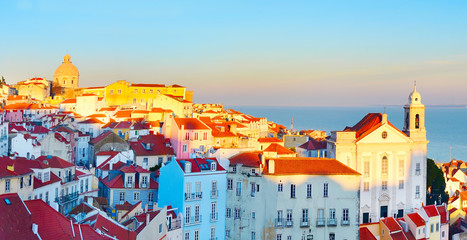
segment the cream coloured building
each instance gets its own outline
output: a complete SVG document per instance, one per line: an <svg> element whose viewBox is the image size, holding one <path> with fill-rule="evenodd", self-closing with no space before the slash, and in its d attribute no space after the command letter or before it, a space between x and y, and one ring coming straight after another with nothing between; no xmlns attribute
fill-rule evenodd
<svg viewBox="0 0 467 240"><path fill-rule="evenodd" d="M54 74L53 88L52 92L57 96L58 94L67 98L71 98L74 97L74 91L78 88L79 82L79 72L76 66L72 64L70 55L68 53L64 56L64 60L60 66L56 70Z"/></svg>
<svg viewBox="0 0 467 240"><path fill-rule="evenodd" d="M382 217L392 216L401 217L406 213L413 212L415 208L419 208L425 203L426 191L426 159L427 145L425 124L425 108L421 101L421 96L415 89L409 96L409 102L404 106L405 114L405 119L403 132L398 129L387 120L387 114L369 113L359 122L355 126L346 128L342 131L333 131L328 142L328 156L338 160L361 173L360 200L360 223L376 222Z"/></svg>

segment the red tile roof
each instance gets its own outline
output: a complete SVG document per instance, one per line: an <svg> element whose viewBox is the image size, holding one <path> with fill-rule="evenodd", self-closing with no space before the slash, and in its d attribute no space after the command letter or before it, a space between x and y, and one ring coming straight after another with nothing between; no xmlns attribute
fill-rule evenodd
<svg viewBox="0 0 467 240"><path fill-rule="evenodd" d="M423 208L427 214L429 218L430 217L434 217L439 216L439 214L435 206L433 205L429 205L427 206L423 206Z"/></svg>
<svg viewBox="0 0 467 240"><path fill-rule="evenodd" d="M186 162L190 162L192 167L191 172L193 173L205 171L211 171L210 168L210 163L212 162L216 162L217 164L216 171L225 171L225 170L218 162L215 158L196 158L192 159L178 159L176 160L179 165L184 172L185 172L184 166Z"/></svg>
<svg viewBox="0 0 467 240"><path fill-rule="evenodd" d="M0 215L0 238L3 239L39 239L32 231L32 219L30 213L17 193L11 193L7 194L0 195L0 208L2 213ZM11 204L9 206L6 201L8 199Z"/></svg>
<svg viewBox="0 0 467 240"><path fill-rule="evenodd" d="M61 133L56 132L54 135L56 139L60 142L67 144L71 143L65 138L65 137L60 134Z"/></svg>
<svg viewBox="0 0 467 240"><path fill-rule="evenodd" d="M122 176L123 175L120 175L116 176L109 181L109 176L108 176L103 179L99 179L101 182L109 188L117 188L121 189L125 188L124 185L124 180ZM159 188L157 182L151 178L150 177L150 182L149 189L157 189ZM133 189L139 189L139 178L136 178L136 181Z"/></svg>
<svg viewBox="0 0 467 240"><path fill-rule="evenodd" d="M241 165L251 167L255 167L259 168L261 163L261 156L262 152L258 151L254 152L250 152L240 153L230 158L230 166L234 166L238 164L243 164Z"/></svg>
<svg viewBox="0 0 467 240"><path fill-rule="evenodd" d="M80 122L77 123L79 124L103 124L105 123L93 117L90 118Z"/></svg>
<svg viewBox="0 0 467 240"><path fill-rule="evenodd" d="M377 239L370 231L367 227L362 227L361 229L360 227L359 235L359 239L362 240L377 240Z"/></svg>
<svg viewBox="0 0 467 240"><path fill-rule="evenodd" d="M104 139L108 136L114 132L111 131L106 131L104 132L95 138L90 141L90 143L95 144L96 144Z"/></svg>
<svg viewBox="0 0 467 240"><path fill-rule="evenodd" d="M418 227L426 225L425 224L425 220L417 213L409 213L411 214L407 214L408 218L410 218L411 221L415 223L414 224Z"/></svg>
<svg viewBox="0 0 467 240"><path fill-rule="evenodd" d="M170 145L170 140L169 139L165 139L163 135L148 135L144 136L140 136L137 142L129 142L132 150L134 151L136 156L147 156L168 155L175 155L173 149ZM150 145L150 149L146 149L145 147L148 143ZM167 147L166 144L167 143L169 144Z"/></svg>
<svg viewBox="0 0 467 240"><path fill-rule="evenodd" d="M299 147L303 149L310 150L317 150L326 149L327 147L327 141L324 139L316 139L310 138L310 140L300 146Z"/></svg>
<svg viewBox="0 0 467 240"><path fill-rule="evenodd" d="M59 104L76 104L76 98L72 98L74 99L66 99Z"/></svg>
<svg viewBox="0 0 467 240"><path fill-rule="evenodd" d="M51 131L49 129L42 126L36 125L33 127L33 129L31 133L36 134L45 134Z"/></svg>
<svg viewBox="0 0 467 240"><path fill-rule="evenodd" d="M1 156L0 159L0 178L12 177L17 176L28 175L33 173L33 170L26 164L19 164L17 163L9 157L5 156Z"/></svg>
<svg viewBox="0 0 467 240"><path fill-rule="evenodd" d="M382 125L382 114L380 113L368 113L365 117L352 127L347 127L343 130L346 131L355 131L356 133L356 137L358 140L364 137L378 128ZM406 136L405 133L402 132L394 126L388 121L388 124L396 130Z"/></svg>
<svg viewBox="0 0 467 240"><path fill-rule="evenodd" d="M383 219L381 219L381 223L382 221L384 225L385 224L391 233L393 232L402 230L401 226L399 224L394 218L395 217L387 217Z"/></svg>
<svg viewBox="0 0 467 240"><path fill-rule="evenodd" d="M205 124L198 119L194 118L174 118L175 121L178 126L179 129L181 129L183 124L185 130L210 130L210 128Z"/></svg>
<svg viewBox="0 0 467 240"><path fill-rule="evenodd" d="M119 118L131 118L131 114L133 110L121 110L117 112L114 115L114 117Z"/></svg>
<svg viewBox="0 0 467 240"><path fill-rule="evenodd" d="M275 152L279 155L294 154L295 154L295 152L283 146L276 143L271 143L265 150L264 148L264 152Z"/></svg>
<svg viewBox="0 0 467 240"><path fill-rule="evenodd" d="M283 141L277 138L273 137L268 137L264 138L260 138L259 137L258 142L265 143L272 143L283 142Z"/></svg>
<svg viewBox="0 0 467 240"><path fill-rule="evenodd" d="M41 182L43 181L38 179L39 178L34 177L34 189L37 189L41 187L49 185L54 183L59 182L62 180L52 172L50 172L50 180L45 182Z"/></svg>
<svg viewBox="0 0 467 240"><path fill-rule="evenodd" d="M446 209L445 206L441 206L443 205L436 207L441 218L441 223L444 224L449 222L449 218L448 220Z"/></svg>
<svg viewBox="0 0 467 240"><path fill-rule="evenodd" d="M75 165L63 159L56 156L52 156L48 155L50 156L41 156L36 159L37 161L41 161L47 164L52 168L58 168L62 169L64 168L75 167ZM48 162L45 162L46 161Z"/></svg>
<svg viewBox="0 0 467 240"><path fill-rule="evenodd" d="M134 208L134 205L131 204L127 201L125 201L124 204L116 204L115 207L116 210L124 210L128 211ZM136 205L139 203L135 204Z"/></svg>
<svg viewBox="0 0 467 240"><path fill-rule="evenodd" d="M361 175L361 174L342 163L334 159L320 158L306 158L288 157L284 157L286 158L269 159L264 167L263 174L268 174L268 167L271 160L274 160L275 168L275 172L271 175Z"/></svg>

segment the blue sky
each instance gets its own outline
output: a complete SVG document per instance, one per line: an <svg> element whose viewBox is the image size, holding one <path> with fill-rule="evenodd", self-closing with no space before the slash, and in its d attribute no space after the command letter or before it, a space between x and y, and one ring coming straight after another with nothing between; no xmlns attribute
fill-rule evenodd
<svg viewBox="0 0 467 240"><path fill-rule="evenodd" d="M37 76L50 79L68 49L72 61L80 71L80 86L84 87L105 85L123 79L133 82L150 83L181 84L194 91L194 101L200 103L211 102L232 105L357 105L404 104L415 80L425 104L467 104L467 18L465 1L241 1L24 1L1 1L0 73L11 83Z"/></svg>

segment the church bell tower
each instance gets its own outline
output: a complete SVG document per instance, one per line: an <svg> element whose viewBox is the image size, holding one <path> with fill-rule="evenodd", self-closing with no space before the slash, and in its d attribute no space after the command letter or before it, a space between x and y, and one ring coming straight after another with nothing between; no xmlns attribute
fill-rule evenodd
<svg viewBox="0 0 467 240"><path fill-rule="evenodd" d="M416 85L414 85L414 90L410 95L408 99L409 101L404 107L405 116L403 132L408 136L415 142L426 142L425 115L425 106L421 102L421 96L416 89Z"/></svg>

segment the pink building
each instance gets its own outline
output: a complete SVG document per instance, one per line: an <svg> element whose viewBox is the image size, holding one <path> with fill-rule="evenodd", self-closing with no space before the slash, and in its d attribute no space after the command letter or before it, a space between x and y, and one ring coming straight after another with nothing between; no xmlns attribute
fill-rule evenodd
<svg viewBox="0 0 467 240"><path fill-rule="evenodd" d="M166 134L166 137L169 137L176 154L177 158L188 158L195 157L195 153L204 153L212 144L212 130L204 123L198 119L194 118L169 118L170 123L167 129L170 131L170 134Z"/></svg>

